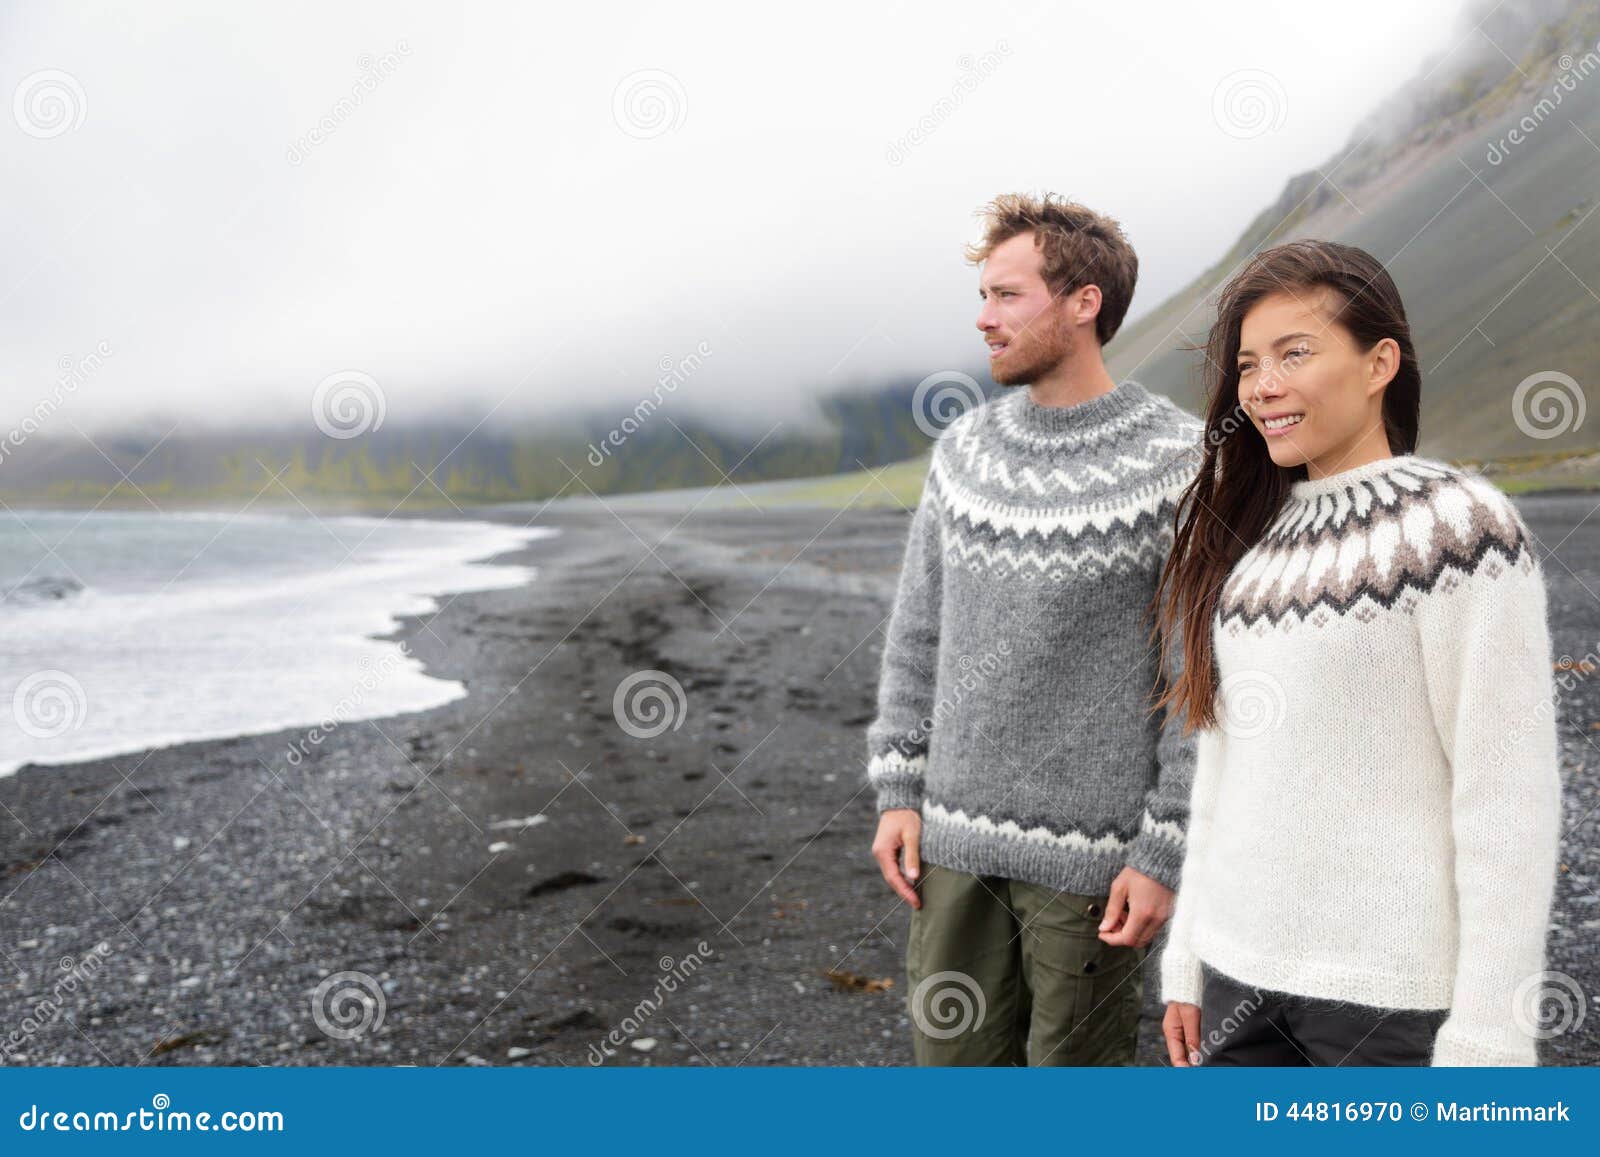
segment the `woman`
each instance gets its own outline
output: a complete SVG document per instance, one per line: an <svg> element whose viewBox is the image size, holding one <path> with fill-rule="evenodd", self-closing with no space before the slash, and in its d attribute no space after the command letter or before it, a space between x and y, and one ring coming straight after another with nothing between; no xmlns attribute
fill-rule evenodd
<svg viewBox="0 0 1600 1157"><path fill-rule="evenodd" d="M1560 799L1551 650L1542 575L1529 532L1512 503L1482 476L1415 454L1421 378L1399 292L1379 261L1357 247L1303 240L1259 253L1224 289L1207 348L1210 383L1203 463L1177 510L1174 544L1156 596L1167 646L1182 648L1182 675L1165 692L1201 731L1181 885L1161 966L1164 1030L1174 1064L1537 1064L1532 1024L1557 861Z"/></svg>

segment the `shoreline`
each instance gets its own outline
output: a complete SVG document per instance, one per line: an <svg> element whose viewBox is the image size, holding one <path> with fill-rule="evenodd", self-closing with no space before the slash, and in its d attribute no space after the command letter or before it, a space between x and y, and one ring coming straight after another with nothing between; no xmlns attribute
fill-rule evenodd
<svg viewBox="0 0 1600 1157"><path fill-rule="evenodd" d="M203 717L168 695L165 681L146 686L117 672L116 697L143 694L155 711L137 715L112 710L113 723L83 729L60 727L31 745L24 740L0 750L0 781L27 767L62 767L99 760L128 758L164 748L316 728L334 721L352 722L429 709L465 695L465 688L431 676L409 654L399 633L407 616L430 613L440 602L470 592L532 581L533 569L493 562L555 532L484 519L414 519L402 524L406 547L380 546L356 558L386 520L344 515L309 519L302 513L293 522L333 534L364 534L343 558L259 579L245 566L219 580L202 580L189 597L203 607L209 597L240 598L228 625L280 640L287 626L330 604L325 592L370 587L312 634L302 631L297 655L310 656L309 645L329 646L323 662L296 663L281 655L275 674L279 687L272 696L234 698L235 708ZM99 675L103 687L107 673L95 669L105 627L121 626L110 605L137 612L140 572L82 575L60 559L75 595L19 608L19 612L68 617L70 621L20 619L24 648L55 682L40 693L88 695L73 676ZM128 657L159 651L171 636L187 637L203 648L206 636L168 603L157 627L123 638L118 645ZM170 511L161 517L219 525L216 536L248 519L260 528L249 531L257 543L270 544L291 519L289 515L256 512L235 516ZM287 615L271 603L285 587L308 587L308 592ZM22 510L10 512L18 520L53 512ZM221 668L199 664L202 679L219 675ZM140 526L151 521L149 512L128 513ZM180 649L168 657L181 664L190 653ZM76 715L80 725L90 712L84 703ZM322 694L305 693L310 679ZM41 640L55 638L54 654Z"/></svg>

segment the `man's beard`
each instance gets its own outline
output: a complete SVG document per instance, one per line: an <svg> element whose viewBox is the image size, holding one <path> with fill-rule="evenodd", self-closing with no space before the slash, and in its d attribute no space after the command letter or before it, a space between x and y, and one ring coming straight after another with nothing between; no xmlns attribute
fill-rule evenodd
<svg viewBox="0 0 1600 1157"><path fill-rule="evenodd" d="M1000 386L1030 385L1053 370L1073 352L1073 335L1067 326L1058 323L1051 331L1040 334L1037 342L1030 342L1028 349L1018 349L1015 345L1009 346L1002 358L1004 365L991 364L991 377Z"/></svg>

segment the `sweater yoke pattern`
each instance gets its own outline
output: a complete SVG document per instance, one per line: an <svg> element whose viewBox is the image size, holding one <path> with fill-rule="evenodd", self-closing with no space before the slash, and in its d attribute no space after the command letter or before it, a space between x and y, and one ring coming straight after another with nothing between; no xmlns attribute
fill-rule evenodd
<svg viewBox="0 0 1600 1157"><path fill-rule="evenodd" d="M1068 406L1043 406L1021 389L992 398L951 422L936 443L912 525L883 648L878 714L867 730L868 775L880 808L918 808L924 821L921 850L924 863L1023 880L1083 894L1103 894L1125 865L1174 885L1181 862L1195 744L1170 717L1149 714L1148 697L1165 677L1143 619L1170 546L1175 503L1197 466L1204 425L1168 400L1129 379L1102 395Z"/></svg>
<svg viewBox="0 0 1600 1157"><path fill-rule="evenodd" d="M1502 492L1482 478L1431 461L1410 459L1379 474L1353 478L1331 494L1289 499L1244 566L1229 577L1219 597L1217 613L1222 630L1234 638L1243 633L1291 632L1305 625L1322 629L1342 615L1366 624L1388 609L1414 615L1423 596L1454 591L1464 576L1480 572L1497 579L1509 567L1529 575L1536 564L1526 532Z"/></svg>

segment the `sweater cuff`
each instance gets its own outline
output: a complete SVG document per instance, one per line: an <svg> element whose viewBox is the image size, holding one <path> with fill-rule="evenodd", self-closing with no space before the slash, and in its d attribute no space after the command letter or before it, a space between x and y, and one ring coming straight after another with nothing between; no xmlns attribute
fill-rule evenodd
<svg viewBox="0 0 1600 1157"><path fill-rule="evenodd" d="M1436 1035L1430 1065L1436 1067L1525 1067L1538 1065L1536 1043L1531 1037L1512 1046L1501 1040L1491 1042L1471 1037L1452 1017L1446 1020Z"/></svg>
<svg viewBox="0 0 1600 1157"><path fill-rule="evenodd" d="M920 809L923 795L923 776L927 758L920 754L908 758L892 749L882 754L871 756L868 767L868 780L877 792L877 809L879 813L894 808L907 808Z"/></svg>
<svg viewBox="0 0 1600 1157"><path fill-rule="evenodd" d="M1156 822L1146 811L1143 820L1143 829L1129 847L1126 864L1174 891L1178 890L1185 854L1185 844L1181 829L1177 824Z"/></svg>
<svg viewBox="0 0 1600 1157"><path fill-rule="evenodd" d="M1200 1005L1203 978L1200 960L1191 952L1170 942L1161 956L1160 969L1161 1003L1179 1002Z"/></svg>

